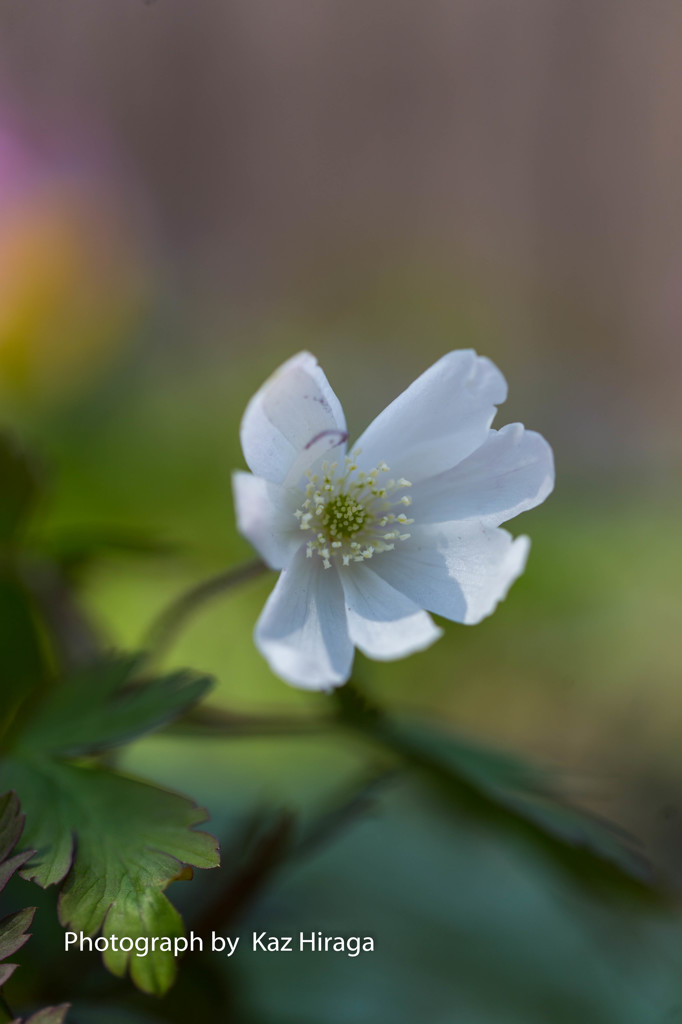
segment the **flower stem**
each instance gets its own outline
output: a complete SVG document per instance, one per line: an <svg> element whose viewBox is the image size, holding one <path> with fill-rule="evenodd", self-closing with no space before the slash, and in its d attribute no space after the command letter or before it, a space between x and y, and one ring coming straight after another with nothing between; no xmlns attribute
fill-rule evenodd
<svg viewBox="0 0 682 1024"><path fill-rule="evenodd" d="M336 706L336 718L343 724L366 731L374 732L383 720L384 712L374 701L367 696L356 672L346 684L333 691L333 696Z"/></svg>
<svg viewBox="0 0 682 1024"><path fill-rule="evenodd" d="M149 660L155 659L164 653L193 616L201 610L208 602L241 584L249 581L267 571L269 567L262 560L255 560L235 567L205 580L186 591L164 608L149 628L143 648L149 652Z"/></svg>

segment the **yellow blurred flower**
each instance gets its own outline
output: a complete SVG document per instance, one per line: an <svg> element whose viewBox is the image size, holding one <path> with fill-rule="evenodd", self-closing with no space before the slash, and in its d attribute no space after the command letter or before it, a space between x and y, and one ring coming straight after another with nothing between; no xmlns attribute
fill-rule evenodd
<svg viewBox="0 0 682 1024"><path fill-rule="evenodd" d="M0 392L18 397L44 397L76 389L111 362L112 355L124 344L149 288L149 266L131 224L131 218L111 194L97 183L87 184L59 178L44 180L8 192L0 205Z"/></svg>

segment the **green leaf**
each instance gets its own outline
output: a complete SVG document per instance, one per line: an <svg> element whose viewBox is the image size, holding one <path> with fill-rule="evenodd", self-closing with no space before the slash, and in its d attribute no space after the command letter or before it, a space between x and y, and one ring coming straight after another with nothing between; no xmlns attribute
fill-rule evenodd
<svg viewBox="0 0 682 1024"><path fill-rule="evenodd" d="M23 877L37 881L43 888L63 880L71 865L74 839L69 819L64 819L64 814L69 812L66 795L62 791L58 774L52 772L53 763L44 762L42 772L21 761L8 759L0 764L0 779L21 793L24 804L32 818L32 828L25 834L25 839L34 848L30 862L22 873Z"/></svg>
<svg viewBox="0 0 682 1024"><path fill-rule="evenodd" d="M635 840L617 827L573 806L558 792L554 776L517 758L454 737L432 725L385 715L370 705L355 688L348 686L337 692L337 702L342 720L423 773L458 811L500 832L520 837L581 885L603 894L610 891L658 904L665 896L654 880L652 869Z"/></svg>
<svg viewBox="0 0 682 1024"><path fill-rule="evenodd" d="M45 1008L33 1014L28 1018L17 1018L10 1024L63 1024L70 1004L62 1004L59 1006Z"/></svg>
<svg viewBox="0 0 682 1024"><path fill-rule="evenodd" d="M207 868L218 866L217 841L207 833L195 831L194 826L206 820L207 814L186 798L98 766L34 757L6 762L0 773L19 792L28 822L25 839L38 851L20 874L44 887L63 881L59 902L59 918L64 927L91 935L104 926L104 934L160 936L182 934L182 922L162 892L188 866ZM105 964L118 975L129 965L134 982L143 990L161 995L173 981L175 966L172 955L156 949L145 957L105 955Z"/></svg>
<svg viewBox="0 0 682 1024"><path fill-rule="evenodd" d="M13 954L25 944L30 936L27 931L33 919L35 908L25 908L4 918L0 923L0 962Z"/></svg>
<svg viewBox="0 0 682 1024"><path fill-rule="evenodd" d="M109 657L78 672L53 688L26 727L19 740L22 749L40 753L56 753L72 756L104 750L121 744L159 727L178 716L199 700L212 685L211 678L185 670L154 679L141 681L137 678L143 659L136 655Z"/></svg>
<svg viewBox="0 0 682 1024"><path fill-rule="evenodd" d="M11 792L0 797L0 892L18 869L29 859L34 851L30 850L10 856L22 834L24 823L24 817L20 812L19 802L15 794ZM35 908L26 908L6 917L0 921L0 961L5 960L25 944L29 937L27 930L34 916ZM16 968L16 964L0 963L0 987L6 982Z"/></svg>
<svg viewBox="0 0 682 1024"><path fill-rule="evenodd" d="M184 936L184 929L181 917L173 905L158 890L148 889L143 892L132 891L115 905L107 916L104 932L105 937L126 935L134 940L152 935L160 935L172 938ZM109 949L103 956L104 963L115 976L123 976L128 966L132 980L143 991L161 995L172 985L175 974L175 959L171 951L159 951L143 956Z"/></svg>
<svg viewBox="0 0 682 1024"><path fill-rule="evenodd" d="M12 542L33 511L40 493L39 475L31 460L12 437L5 433L0 433L0 493L2 497L0 501L0 545Z"/></svg>
<svg viewBox="0 0 682 1024"><path fill-rule="evenodd" d="M554 775L522 760L449 735L422 723L396 721L390 729L396 744L426 759L429 767L437 772L449 787L451 795L468 802L471 808L482 810L488 801L502 812L495 817L513 826L516 817L524 835L538 843L573 873L589 881L596 874L601 880L607 875L615 885L632 882L637 889L649 887L652 882L652 870L635 839L618 827L568 803L558 792Z"/></svg>
<svg viewBox="0 0 682 1024"><path fill-rule="evenodd" d="M0 664L2 668L2 702L0 706L0 736L3 731L3 724L12 718L18 706L50 672L45 639L33 600L13 566L0 553Z"/></svg>
<svg viewBox="0 0 682 1024"><path fill-rule="evenodd" d="M0 797L0 866L8 858L22 834L24 825L24 817L21 813L18 799L14 793L9 792ZM0 892L4 884L0 882Z"/></svg>
<svg viewBox="0 0 682 1024"><path fill-rule="evenodd" d="M553 776L514 757L463 741L426 724L398 720L386 726L384 734L390 745L437 779L448 797L470 813L495 827L517 833L537 847L582 884L628 891L632 895L654 895L652 869L635 840L617 827L569 804L555 788Z"/></svg>

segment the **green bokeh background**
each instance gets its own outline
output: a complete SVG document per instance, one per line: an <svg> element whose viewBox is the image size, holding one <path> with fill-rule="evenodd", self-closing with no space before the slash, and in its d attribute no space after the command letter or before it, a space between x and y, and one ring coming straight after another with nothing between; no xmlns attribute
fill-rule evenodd
<svg viewBox="0 0 682 1024"><path fill-rule="evenodd" d="M303 348L318 356L344 406L354 435L420 372L451 348L473 347L499 364L511 387L495 425L518 420L544 434L555 448L558 487L546 504L509 526L533 538L528 570L493 617L473 629L447 623L444 638L429 651L395 664L361 664L375 699L560 768L574 799L635 831L670 884L680 884L681 821L680 587L679 302L682 146L673 130L682 23L673 5L549 2L396 5L378 0L354 11L339 2L267 4L91 4L67 0L0 10L0 49L7 100L0 127L15 158L2 161L0 280L11 315L0 321L0 392L4 420L25 436L44 464L50 492L33 529L44 540L99 527L138 529L170 544L169 553L139 559L109 553L83 575L82 601L113 646L133 650L160 609L185 587L251 556L235 529L229 475L241 466L239 420L249 396L281 361ZM644 1024L682 1020L681 930L675 922L637 918L578 895L518 845L450 819L418 780L402 780L332 844L281 872L248 911L242 928L287 933L313 929L376 935L377 953L368 958L236 958L228 963L224 1019L265 1024L607 1022ZM196 741L163 735L140 742L124 753L123 766L188 794L207 806L227 848L252 807L289 807L307 818L364 773L373 756L358 739L336 736ZM273 677L251 642L252 628L274 578L264 577L211 604L186 630L165 661L215 674L214 704L244 712L314 715L328 698L294 691ZM92 1000L72 1012L76 1024L137 1019L107 1008L95 960ZM46 924L34 941L45 971L58 973L60 936ZM71 276L60 275L64 234L48 232L47 203L75 235ZM212 875L175 888L180 907L211 898ZM136 1003L148 1021L173 1019L163 1004ZM202 1005L196 978L177 997ZM208 993L217 985L213 960L202 983ZM86 194L86 220L72 209Z"/></svg>

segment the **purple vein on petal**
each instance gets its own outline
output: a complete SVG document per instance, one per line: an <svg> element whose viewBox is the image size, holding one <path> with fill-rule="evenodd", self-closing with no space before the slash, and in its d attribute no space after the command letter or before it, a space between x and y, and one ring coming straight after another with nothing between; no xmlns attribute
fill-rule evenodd
<svg viewBox="0 0 682 1024"><path fill-rule="evenodd" d="M308 450L319 441L326 436L332 435L338 435L338 439L334 444L330 445L330 449L345 443L348 438L348 432L332 429L327 429L314 436L305 446L305 450Z"/></svg>

